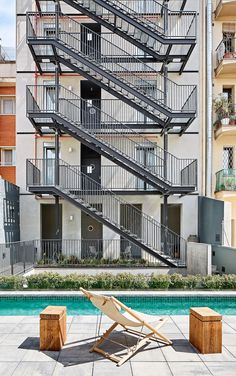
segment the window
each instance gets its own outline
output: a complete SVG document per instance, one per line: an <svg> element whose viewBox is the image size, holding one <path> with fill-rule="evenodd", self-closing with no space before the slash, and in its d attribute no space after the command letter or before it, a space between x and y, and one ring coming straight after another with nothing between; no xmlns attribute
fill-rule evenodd
<svg viewBox="0 0 236 376"><path fill-rule="evenodd" d="M141 163L143 165L149 167L154 171L156 171L158 167L157 165L159 161L155 153L155 151L154 146L150 145L142 145L144 146L137 147L136 150L136 157L137 161ZM154 189L151 186L142 180L138 178L136 184L137 189L146 190Z"/></svg>
<svg viewBox="0 0 236 376"><path fill-rule="evenodd" d="M11 114L15 114L15 98L7 97L0 97L0 113L6 115Z"/></svg>
<svg viewBox="0 0 236 376"><path fill-rule="evenodd" d="M53 1L45 1L47 2L43 2L39 5L41 5L41 9L42 11L51 12L55 12L55 2Z"/></svg>
<svg viewBox="0 0 236 376"><path fill-rule="evenodd" d="M223 150L223 169L232 169L234 166L234 148L232 147L224 147Z"/></svg>
<svg viewBox="0 0 236 376"><path fill-rule="evenodd" d="M15 165L15 150L13 149L0 149L0 161L2 166L10 166Z"/></svg>

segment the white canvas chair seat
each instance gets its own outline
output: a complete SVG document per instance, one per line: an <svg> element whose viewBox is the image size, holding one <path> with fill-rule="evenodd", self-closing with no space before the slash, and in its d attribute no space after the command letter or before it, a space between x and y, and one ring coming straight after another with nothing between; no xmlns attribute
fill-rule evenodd
<svg viewBox="0 0 236 376"><path fill-rule="evenodd" d="M167 345L173 344L169 339L157 331L168 319L156 318L156 317L140 313L131 309L115 298L102 295L95 294L80 288L80 289L96 308L98 308L101 312L103 314L110 318L114 322L111 326L95 343L91 350L97 352L110 359L116 362L118 366L122 365L127 360L136 353L139 349L152 340L155 341L159 341ZM122 357L119 357L114 354L108 354L98 347L109 337L112 332L119 324L127 331L138 336L137 344L127 349L127 354ZM159 323L157 325L151 324L151 322ZM145 329L148 330L148 334L145 333Z"/></svg>

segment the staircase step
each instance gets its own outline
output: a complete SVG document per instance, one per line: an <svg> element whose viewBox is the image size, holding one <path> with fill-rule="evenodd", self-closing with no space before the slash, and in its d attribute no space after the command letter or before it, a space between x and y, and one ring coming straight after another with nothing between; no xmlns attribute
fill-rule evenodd
<svg viewBox="0 0 236 376"><path fill-rule="evenodd" d="M102 216L104 214L102 212L96 211L95 214L99 216Z"/></svg>

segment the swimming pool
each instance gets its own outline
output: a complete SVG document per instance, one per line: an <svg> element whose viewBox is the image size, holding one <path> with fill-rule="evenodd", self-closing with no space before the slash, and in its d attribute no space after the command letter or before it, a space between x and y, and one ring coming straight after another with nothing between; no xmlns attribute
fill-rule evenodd
<svg viewBox="0 0 236 376"><path fill-rule="evenodd" d="M208 296L210 297L202 296L151 296L138 295L132 296L116 295L122 302L136 310L149 314L158 315L170 314L173 315L184 315L189 314L189 307L207 306L224 315L236 315L236 297ZM58 305L67 306L67 311L68 315L90 315L97 314L98 310L85 298L81 296L35 296L18 296L0 297L0 316L8 315L13 316L17 316L38 315L47 305Z"/></svg>

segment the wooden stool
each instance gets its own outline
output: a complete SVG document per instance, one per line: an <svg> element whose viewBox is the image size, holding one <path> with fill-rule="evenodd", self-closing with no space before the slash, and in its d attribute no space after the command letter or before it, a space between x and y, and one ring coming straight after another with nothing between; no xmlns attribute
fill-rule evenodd
<svg viewBox="0 0 236 376"><path fill-rule="evenodd" d="M222 316L213 310L207 307L203 307L199 308L190 308L190 340L191 344L195 346L199 351L199 352L203 354L218 353L222 353Z"/></svg>
<svg viewBox="0 0 236 376"><path fill-rule="evenodd" d="M66 307L62 306L49 306L41 312L40 317L40 350L46 350L57 351L61 350L61 349L64 344L66 340Z"/></svg>

